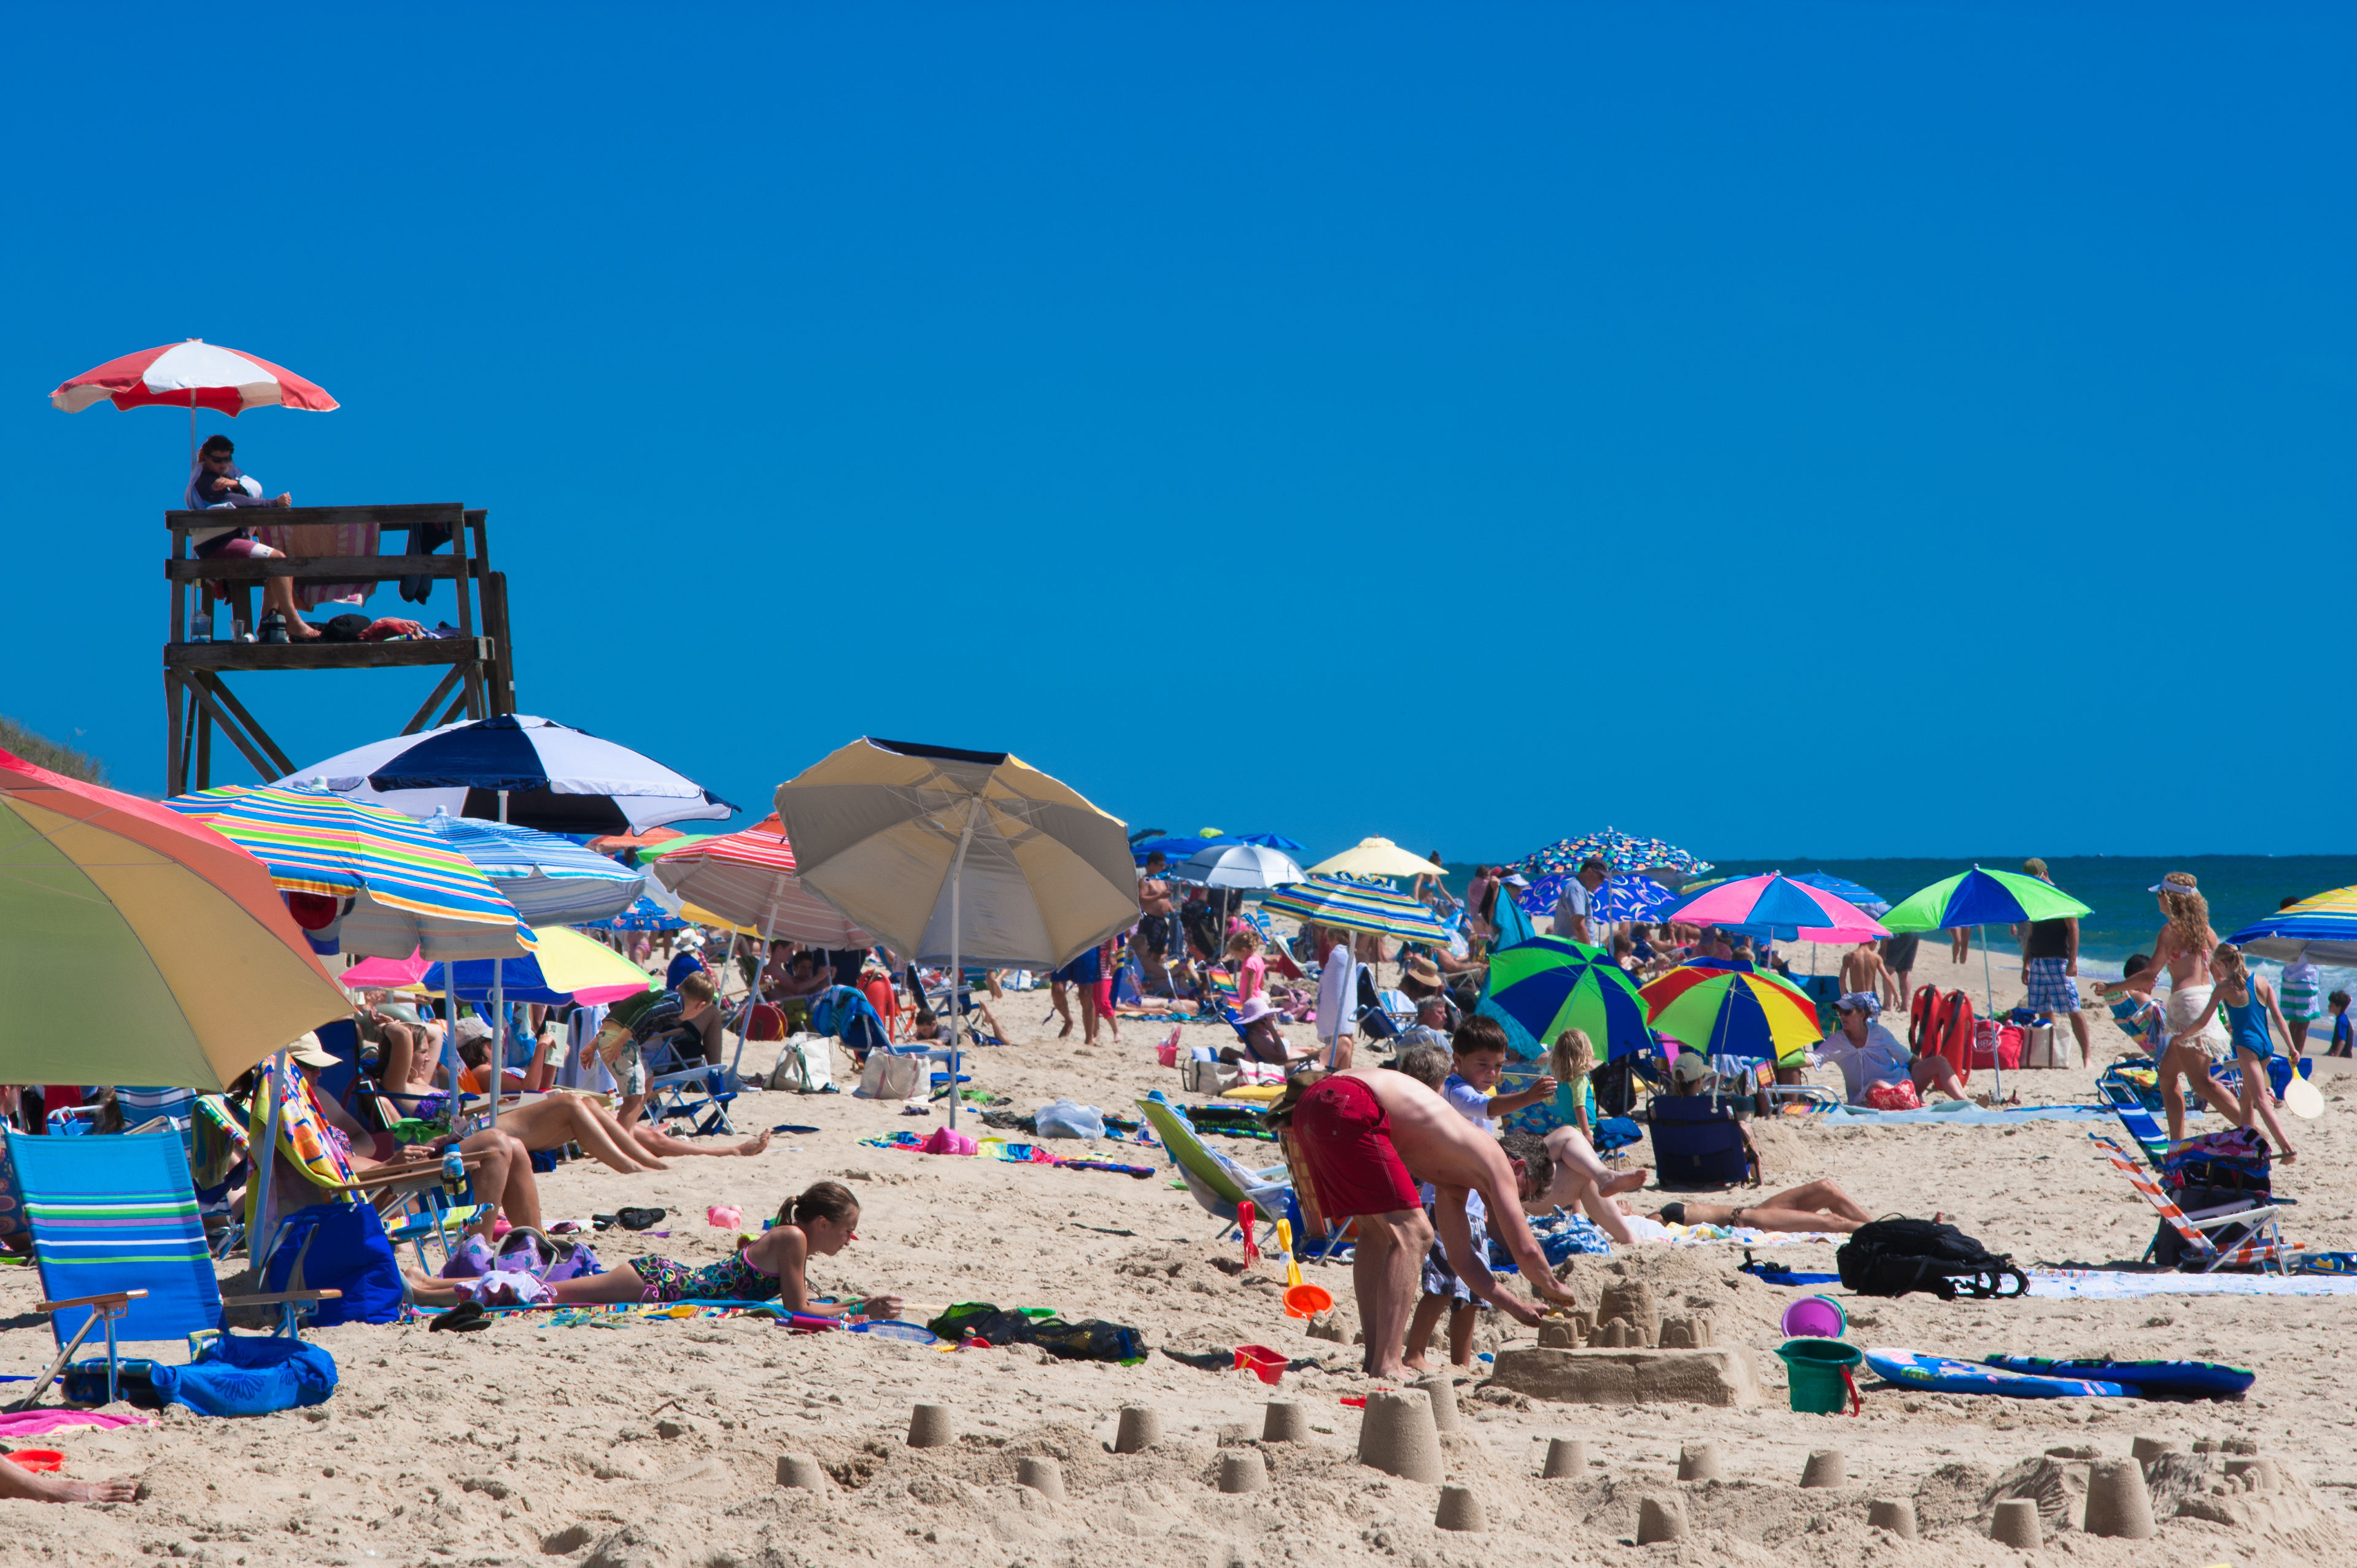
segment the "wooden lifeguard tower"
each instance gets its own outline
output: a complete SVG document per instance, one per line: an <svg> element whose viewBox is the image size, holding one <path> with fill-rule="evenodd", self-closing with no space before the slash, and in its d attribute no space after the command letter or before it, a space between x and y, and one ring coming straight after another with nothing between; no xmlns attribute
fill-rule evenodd
<svg viewBox="0 0 2357 1568"><path fill-rule="evenodd" d="M210 786L213 729L218 726L264 781L292 774L296 766L230 690L225 672L444 667L445 673L399 733L411 734L465 716L480 718L516 711L505 575L490 568L486 512L454 504L167 511L173 553L166 564L172 598L163 671L168 718L167 793L177 795ZM266 578L282 576L319 584L382 583L410 576L456 580L457 636L372 643L312 641L282 645L232 641L234 620L255 628L254 588ZM431 554L319 555L198 559L191 556L190 533L232 526L299 528L307 525L372 525L384 552L386 535L399 533L405 544L422 530L447 532L450 550ZM202 614L209 582L226 585L227 613L215 613L212 641L191 641L192 609Z"/></svg>

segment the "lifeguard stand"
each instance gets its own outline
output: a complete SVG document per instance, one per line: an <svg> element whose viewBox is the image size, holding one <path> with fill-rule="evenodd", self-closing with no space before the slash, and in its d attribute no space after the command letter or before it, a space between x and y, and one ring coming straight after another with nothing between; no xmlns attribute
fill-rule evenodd
<svg viewBox="0 0 2357 1568"><path fill-rule="evenodd" d="M465 715L477 718L516 712L505 576L490 569L485 511L453 502L414 505L167 511L173 553L166 564L172 596L163 671L168 719L167 793L176 795L210 787L213 728L217 725L264 780L294 773L296 766L229 688L224 672L446 667L446 672L399 734L415 733ZM234 620L255 628L254 588L268 577L322 583L382 583L409 576L456 580L457 637L370 643L312 641L277 645L232 641ZM421 530L444 530L451 542L447 553L197 559L190 554L189 533L230 526L302 528L307 525L373 526L384 553L387 535L400 533L405 545ZM211 642L190 642L191 585L200 612L208 582L228 588L227 614L216 613Z"/></svg>

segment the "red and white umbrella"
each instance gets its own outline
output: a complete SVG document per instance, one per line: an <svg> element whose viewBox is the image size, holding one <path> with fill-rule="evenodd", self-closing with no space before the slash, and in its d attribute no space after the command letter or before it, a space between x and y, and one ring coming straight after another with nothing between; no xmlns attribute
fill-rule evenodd
<svg viewBox="0 0 2357 1568"><path fill-rule="evenodd" d="M655 877L687 904L770 938L786 937L832 949L856 949L872 945L875 938L801 885L795 857L774 813L756 827L697 842L661 855L650 865Z"/></svg>
<svg viewBox="0 0 2357 1568"><path fill-rule="evenodd" d="M195 339L141 351L113 360L61 383L49 396L54 407L73 413L104 400L124 410L145 404L189 408L192 464L196 410L201 406L234 417L248 408L271 405L312 412L332 411L340 405L327 391L283 368L257 357Z"/></svg>

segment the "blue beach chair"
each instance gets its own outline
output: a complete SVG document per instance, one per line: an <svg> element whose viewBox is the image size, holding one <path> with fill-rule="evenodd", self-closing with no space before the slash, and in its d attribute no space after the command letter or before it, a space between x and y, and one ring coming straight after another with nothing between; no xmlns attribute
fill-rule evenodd
<svg viewBox="0 0 2357 1568"><path fill-rule="evenodd" d="M22 1193L45 1298L34 1309L49 1315L60 1353L16 1408L31 1408L97 1327L103 1328L108 1400L118 1397L119 1344L187 1338L194 1360L224 1328L221 1296L181 1136L178 1133L29 1138L9 1129L5 1143ZM281 1335L296 1338L297 1314L304 1305L340 1297L331 1289L233 1297L233 1305L281 1307Z"/></svg>

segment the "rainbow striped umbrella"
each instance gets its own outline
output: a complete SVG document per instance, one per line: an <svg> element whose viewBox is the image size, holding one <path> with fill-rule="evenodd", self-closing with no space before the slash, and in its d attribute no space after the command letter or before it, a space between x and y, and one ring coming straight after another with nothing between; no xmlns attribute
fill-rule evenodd
<svg viewBox="0 0 2357 1568"><path fill-rule="evenodd" d="M259 788L221 787L165 800L163 806L212 829L262 862L280 892L332 900L335 912L309 932L314 949L393 959L420 952L431 959L501 958L533 950L534 935L482 871L414 819L387 809L352 801L314 787L273 785Z"/></svg>
<svg viewBox="0 0 2357 1568"><path fill-rule="evenodd" d="M1706 961L1675 968L1641 989L1655 1030L1711 1057L1728 1056L1756 1059L1778 1059L1822 1042L1814 1003L1804 992L1773 972Z"/></svg>
<svg viewBox="0 0 2357 1568"><path fill-rule="evenodd" d="M1305 922L1363 931L1441 946L1448 945L1451 933L1423 903L1383 886L1318 875L1271 892L1262 902L1265 911L1291 916Z"/></svg>
<svg viewBox="0 0 2357 1568"><path fill-rule="evenodd" d="M12 1081L162 1085L212 1092L305 1031L349 1014L350 1004L318 963L260 865L231 843L146 800L51 773L0 750L0 1053Z"/></svg>
<svg viewBox="0 0 2357 1568"><path fill-rule="evenodd" d="M784 937L833 949L859 949L873 945L876 939L802 885L794 854L776 813L753 827L729 834L685 840L664 846L649 865L653 877L688 907L719 917L719 922L773 938Z"/></svg>

